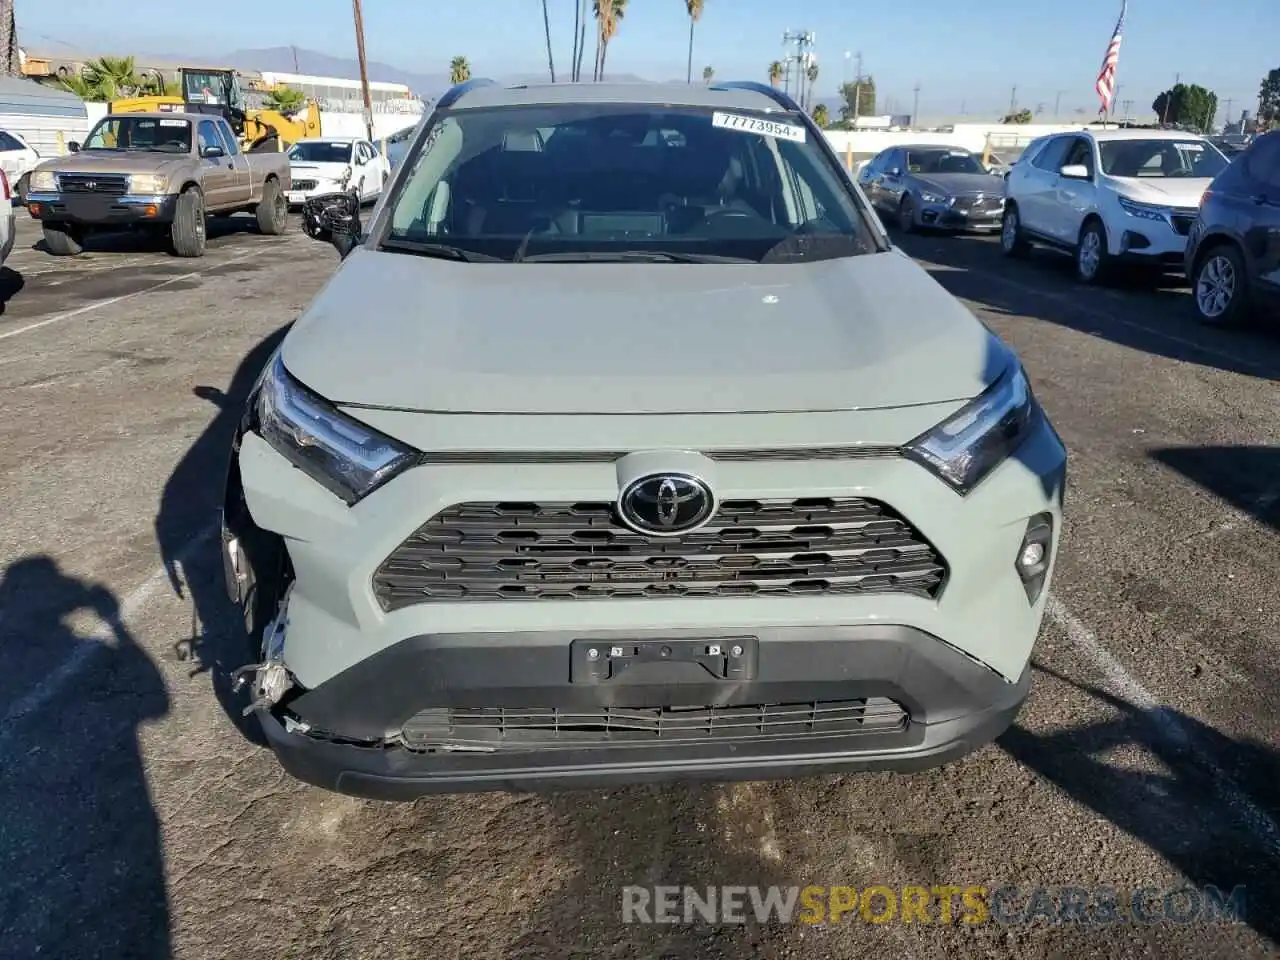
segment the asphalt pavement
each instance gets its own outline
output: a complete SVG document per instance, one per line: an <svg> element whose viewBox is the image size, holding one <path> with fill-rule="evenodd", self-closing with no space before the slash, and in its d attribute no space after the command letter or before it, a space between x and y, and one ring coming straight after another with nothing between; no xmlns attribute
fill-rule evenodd
<svg viewBox="0 0 1280 960"><path fill-rule="evenodd" d="M258 236L246 217L215 227L205 259L177 260L119 237L68 261L47 256L21 213L17 249L0 275L0 897L0 957L369 958L842 958L870 953L917 958L1268 957L1280 946L1280 665L1280 333L1207 331L1193 321L1186 290L1175 284L1082 290L1055 254L1007 263L990 237L900 237L903 247L1021 353L1037 393L1071 450L1067 529L1030 700L1014 728L996 744L938 771L724 785L652 787L533 796L487 794L387 805L335 796L290 781L229 706L224 675L245 658L223 590L213 525L228 440L244 396L275 341L337 267L336 253L295 230L280 239ZM1139 922L915 922L735 925L622 923L622 888L630 885L945 886L1060 890L1246 888L1242 920Z"/></svg>

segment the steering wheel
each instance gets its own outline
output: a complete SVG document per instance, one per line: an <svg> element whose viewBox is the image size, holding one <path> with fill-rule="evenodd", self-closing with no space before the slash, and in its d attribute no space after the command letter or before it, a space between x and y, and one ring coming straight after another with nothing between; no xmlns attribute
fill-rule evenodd
<svg viewBox="0 0 1280 960"><path fill-rule="evenodd" d="M704 213L704 218L707 219L727 217L750 218L756 216L754 213L738 208L721 206L711 208Z"/></svg>

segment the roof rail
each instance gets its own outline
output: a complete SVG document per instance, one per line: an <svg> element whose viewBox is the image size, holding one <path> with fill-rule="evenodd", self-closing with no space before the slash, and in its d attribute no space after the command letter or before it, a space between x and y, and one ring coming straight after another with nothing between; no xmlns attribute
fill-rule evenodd
<svg viewBox="0 0 1280 960"><path fill-rule="evenodd" d="M790 96L769 84L756 81L727 81L714 84L712 89L744 90L759 93L768 97L788 111L801 112L801 108Z"/></svg>
<svg viewBox="0 0 1280 960"><path fill-rule="evenodd" d="M435 105L436 110L446 109L451 106L464 95L474 89L494 85L494 81L487 78L473 78L453 86L440 96Z"/></svg>

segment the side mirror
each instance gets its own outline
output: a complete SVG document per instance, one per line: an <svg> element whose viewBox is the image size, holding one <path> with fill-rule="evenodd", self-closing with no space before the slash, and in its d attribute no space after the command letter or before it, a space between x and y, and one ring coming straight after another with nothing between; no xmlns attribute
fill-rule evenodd
<svg viewBox="0 0 1280 960"><path fill-rule="evenodd" d="M360 218L360 204L358 199L349 195L343 198L341 215L341 219L335 218L331 221L330 232L332 244L339 253L340 258L344 259L358 246L363 242L364 236Z"/></svg>
<svg viewBox="0 0 1280 960"><path fill-rule="evenodd" d="M886 172L888 176L899 177L903 174L901 168L895 166L888 169Z"/></svg>
<svg viewBox="0 0 1280 960"><path fill-rule="evenodd" d="M72 153L76 153L80 151L81 147L80 143L77 141L70 141L67 145L68 150Z"/></svg>
<svg viewBox="0 0 1280 960"><path fill-rule="evenodd" d="M1064 179L1083 180L1089 180L1090 176L1087 167L1082 164L1074 164L1061 167L1060 174Z"/></svg>
<svg viewBox="0 0 1280 960"><path fill-rule="evenodd" d="M201 152L201 157L208 159L213 159L222 157L226 154L224 150L221 146L211 145L203 148Z"/></svg>

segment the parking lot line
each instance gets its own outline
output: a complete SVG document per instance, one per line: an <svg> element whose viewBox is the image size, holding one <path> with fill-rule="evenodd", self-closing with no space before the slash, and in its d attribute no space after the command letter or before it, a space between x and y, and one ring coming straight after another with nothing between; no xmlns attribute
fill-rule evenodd
<svg viewBox="0 0 1280 960"><path fill-rule="evenodd" d="M154 291L179 281L198 278L209 272L230 264L243 261L257 255L259 251L255 250L211 265L205 269L171 277L140 290L95 302L73 310L67 311L9 331L0 332L0 340L4 340L91 312L104 307L132 299Z"/></svg>
<svg viewBox="0 0 1280 960"><path fill-rule="evenodd" d="M1111 687L1111 691L1142 711L1157 737L1171 746L1188 751L1203 768L1212 774L1214 792L1223 805L1233 812L1240 823L1275 856L1280 856L1280 825L1248 795L1190 735L1175 713L1162 708L1158 700L1129 672L1088 627L1075 617L1056 594L1051 593L1047 599L1046 616L1064 630L1071 642L1102 675Z"/></svg>

